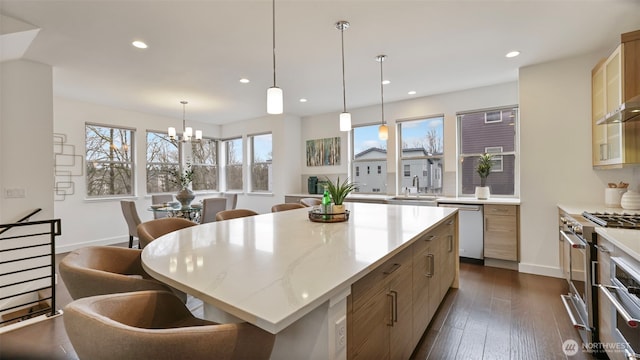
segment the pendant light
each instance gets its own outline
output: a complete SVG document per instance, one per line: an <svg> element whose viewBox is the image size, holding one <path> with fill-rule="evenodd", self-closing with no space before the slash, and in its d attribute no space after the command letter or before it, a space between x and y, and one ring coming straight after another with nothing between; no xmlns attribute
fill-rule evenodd
<svg viewBox="0 0 640 360"><path fill-rule="evenodd" d="M190 127L186 127L186 116L185 118L186 110L186 105L188 102L183 100L179 102L183 105L183 136L182 141L185 142L190 141L194 141L193 137L193 129ZM175 127L168 127L168 135L170 139L174 141L177 140L177 135ZM195 130L195 141L199 141L202 140L202 130Z"/></svg>
<svg viewBox="0 0 640 360"><path fill-rule="evenodd" d="M276 58L275 35L275 0L272 0L272 27L273 61L273 86L267 89L267 114L283 114L283 92L281 88L277 87L276 82Z"/></svg>
<svg viewBox="0 0 640 360"><path fill-rule="evenodd" d="M346 101L345 78L344 43L344 30L348 29L350 25L348 21L340 21L335 24L337 29L341 31L342 55L342 78L343 100L343 111L340 115L340 131L351 131L351 114L347 112L346 107Z"/></svg>
<svg viewBox="0 0 640 360"><path fill-rule="evenodd" d="M379 140L388 140L388 128L385 121L384 116L384 106L383 75L383 63L386 59L386 55L377 55L376 59L380 64L380 77L381 99L381 124L379 128Z"/></svg>

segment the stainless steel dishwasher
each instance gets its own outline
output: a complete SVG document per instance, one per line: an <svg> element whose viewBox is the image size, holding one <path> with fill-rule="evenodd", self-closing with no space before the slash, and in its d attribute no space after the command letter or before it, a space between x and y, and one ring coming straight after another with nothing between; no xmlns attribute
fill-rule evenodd
<svg viewBox="0 0 640 360"><path fill-rule="evenodd" d="M468 258L472 259L483 260L483 238L484 236L483 205L477 205L450 203L443 203L439 202L438 207L454 207L459 209L459 256L463 258Z"/></svg>

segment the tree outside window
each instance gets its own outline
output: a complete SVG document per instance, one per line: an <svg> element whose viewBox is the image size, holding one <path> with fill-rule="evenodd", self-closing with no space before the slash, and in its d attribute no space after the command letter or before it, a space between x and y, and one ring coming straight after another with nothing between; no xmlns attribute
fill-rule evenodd
<svg viewBox="0 0 640 360"><path fill-rule="evenodd" d="M403 176L398 179L400 192L407 187L421 193L442 194L442 182L444 154L444 116L438 116L429 118L398 121L398 132L400 136L399 149L401 166L403 170ZM418 181L413 181L416 176ZM412 178L411 174L415 174Z"/></svg>
<svg viewBox="0 0 640 360"><path fill-rule="evenodd" d="M479 186L481 180L475 169L478 159L483 153L491 153L493 157L493 165L490 175L487 179L487 184L491 189L491 195L498 195L511 196L515 195L517 190L515 181L516 165L518 159L516 134L518 125L517 106L507 107L489 110L480 110L461 113L457 113L460 161L458 166L459 182L461 186L458 191L461 196L474 194L475 186Z"/></svg>
<svg viewBox="0 0 640 360"><path fill-rule="evenodd" d="M180 164L179 163L180 156L179 143L170 139L167 133L147 131L146 162L146 185L147 193L158 193L175 192L179 190L181 185L177 183L174 174L179 173Z"/></svg>
<svg viewBox="0 0 640 360"><path fill-rule="evenodd" d="M261 135L248 136L250 142L251 148L251 192L272 192L272 134L261 134Z"/></svg>
<svg viewBox="0 0 640 360"><path fill-rule="evenodd" d="M87 123L85 127L86 173L87 197L96 197L134 195L134 185L133 171L134 167L133 154L133 140L134 130L123 128L105 126Z"/></svg>
<svg viewBox="0 0 640 360"><path fill-rule="evenodd" d="M225 172L226 190L236 190L243 191L243 148L242 150L243 143L242 138L234 138L234 139L223 140L223 146L225 153Z"/></svg>
<svg viewBox="0 0 640 360"><path fill-rule="evenodd" d="M192 158L192 169L194 173L192 185L192 190L218 190L218 163L217 150L218 142L210 138L203 138L200 142L191 142Z"/></svg>

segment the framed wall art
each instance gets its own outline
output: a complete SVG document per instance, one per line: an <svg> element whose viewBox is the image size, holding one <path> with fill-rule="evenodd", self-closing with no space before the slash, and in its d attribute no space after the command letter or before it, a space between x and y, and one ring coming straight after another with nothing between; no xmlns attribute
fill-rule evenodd
<svg viewBox="0 0 640 360"><path fill-rule="evenodd" d="M323 166L340 165L340 137L332 137L334 138L329 138L310 140L306 140L306 152L307 166Z"/></svg>

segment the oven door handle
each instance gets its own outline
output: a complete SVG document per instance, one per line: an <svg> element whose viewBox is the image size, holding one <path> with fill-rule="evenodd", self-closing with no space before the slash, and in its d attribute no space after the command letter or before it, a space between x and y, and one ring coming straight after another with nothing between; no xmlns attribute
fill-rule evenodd
<svg viewBox="0 0 640 360"><path fill-rule="evenodd" d="M560 234L569 244L572 248L580 249L584 249L586 248L586 244L585 244L580 240L579 239L577 240L581 242L579 243L578 243L572 240L570 237L565 231L561 230L560 229Z"/></svg>
<svg viewBox="0 0 640 360"><path fill-rule="evenodd" d="M568 301L572 301L569 296L565 295L561 295L562 302L564 303L565 310L566 310L572 324L576 329L582 329L587 331L591 331L591 329L583 324L579 323L576 319L573 314L573 312L571 309L571 305L569 305Z"/></svg>
<svg viewBox="0 0 640 360"><path fill-rule="evenodd" d="M601 291L605 296L612 304L616 308L617 312L621 315L626 322L629 327L633 328L637 328L640 320L633 318L626 310L620 302L616 299L614 297L609 290L609 288L616 289L618 287L611 286L607 286L600 284L598 286Z"/></svg>

